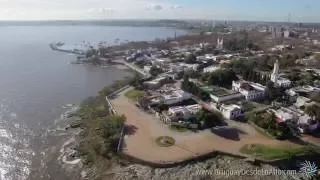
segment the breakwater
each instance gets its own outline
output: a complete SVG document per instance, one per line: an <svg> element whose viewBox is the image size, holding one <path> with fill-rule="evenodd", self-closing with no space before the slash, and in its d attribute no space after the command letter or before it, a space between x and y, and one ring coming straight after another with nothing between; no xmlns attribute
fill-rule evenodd
<svg viewBox="0 0 320 180"><path fill-rule="evenodd" d="M85 55L85 51L84 50L74 49L64 49L57 45L58 44L51 43L49 46L51 49L57 51L62 52L75 54L80 55Z"/></svg>

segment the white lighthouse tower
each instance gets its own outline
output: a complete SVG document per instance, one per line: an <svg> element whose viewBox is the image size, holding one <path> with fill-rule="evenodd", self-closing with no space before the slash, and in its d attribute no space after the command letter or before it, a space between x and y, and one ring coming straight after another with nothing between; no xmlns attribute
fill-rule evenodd
<svg viewBox="0 0 320 180"><path fill-rule="evenodd" d="M279 61L277 60L274 65L274 67L273 71L271 75L271 81L275 83L273 84L277 84L279 77Z"/></svg>
<svg viewBox="0 0 320 180"><path fill-rule="evenodd" d="M223 48L223 41L224 41L222 36L221 40L218 36L217 43L217 47L216 48L220 50L224 49Z"/></svg>

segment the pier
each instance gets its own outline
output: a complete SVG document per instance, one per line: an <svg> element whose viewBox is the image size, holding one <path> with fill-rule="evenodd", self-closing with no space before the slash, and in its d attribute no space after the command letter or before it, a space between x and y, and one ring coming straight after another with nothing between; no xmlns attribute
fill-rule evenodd
<svg viewBox="0 0 320 180"><path fill-rule="evenodd" d="M62 52L75 54L80 55L85 55L85 52L77 49L65 49L61 48L58 46L57 45L57 44L52 43L49 45L52 50Z"/></svg>

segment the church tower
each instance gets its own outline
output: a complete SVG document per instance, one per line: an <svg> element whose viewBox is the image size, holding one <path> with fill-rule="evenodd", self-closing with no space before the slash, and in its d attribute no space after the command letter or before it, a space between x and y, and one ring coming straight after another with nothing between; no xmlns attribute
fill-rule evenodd
<svg viewBox="0 0 320 180"><path fill-rule="evenodd" d="M274 67L273 71L271 75L271 81L275 83L276 85L279 78L279 61L277 60L274 65Z"/></svg>
<svg viewBox="0 0 320 180"><path fill-rule="evenodd" d="M224 49L223 48L223 37L220 39L218 36L217 43L217 47L216 48L220 50Z"/></svg>

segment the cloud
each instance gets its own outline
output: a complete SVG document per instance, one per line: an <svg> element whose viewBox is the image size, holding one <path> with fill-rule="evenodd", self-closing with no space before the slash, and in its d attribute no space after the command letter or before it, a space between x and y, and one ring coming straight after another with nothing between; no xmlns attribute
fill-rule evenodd
<svg viewBox="0 0 320 180"><path fill-rule="evenodd" d="M91 8L86 11L90 14L110 14L116 11L115 10L114 8Z"/></svg>
<svg viewBox="0 0 320 180"><path fill-rule="evenodd" d="M100 8L99 11L101 13L111 13L115 11L115 9L111 8Z"/></svg>
<svg viewBox="0 0 320 180"><path fill-rule="evenodd" d="M159 4L153 4L146 7L147 10L152 10L159 11L165 8L161 5Z"/></svg>
<svg viewBox="0 0 320 180"><path fill-rule="evenodd" d="M180 9L184 8L180 5L173 5L172 4L171 9L175 10L176 9Z"/></svg>
<svg viewBox="0 0 320 180"><path fill-rule="evenodd" d="M206 16L203 9L198 10L197 7L190 7L186 5L183 7L180 5L168 0L0 0L0 20L44 20L67 19L121 19L157 19L192 18L194 17L201 18ZM22 16L20 12L25 12Z"/></svg>
<svg viewBox="0 0 320 180"><path fill-rule="evenodd" d="M308 3L307 5L305 5L306 10L307 9L311 9L311 7Z"/></svg>

